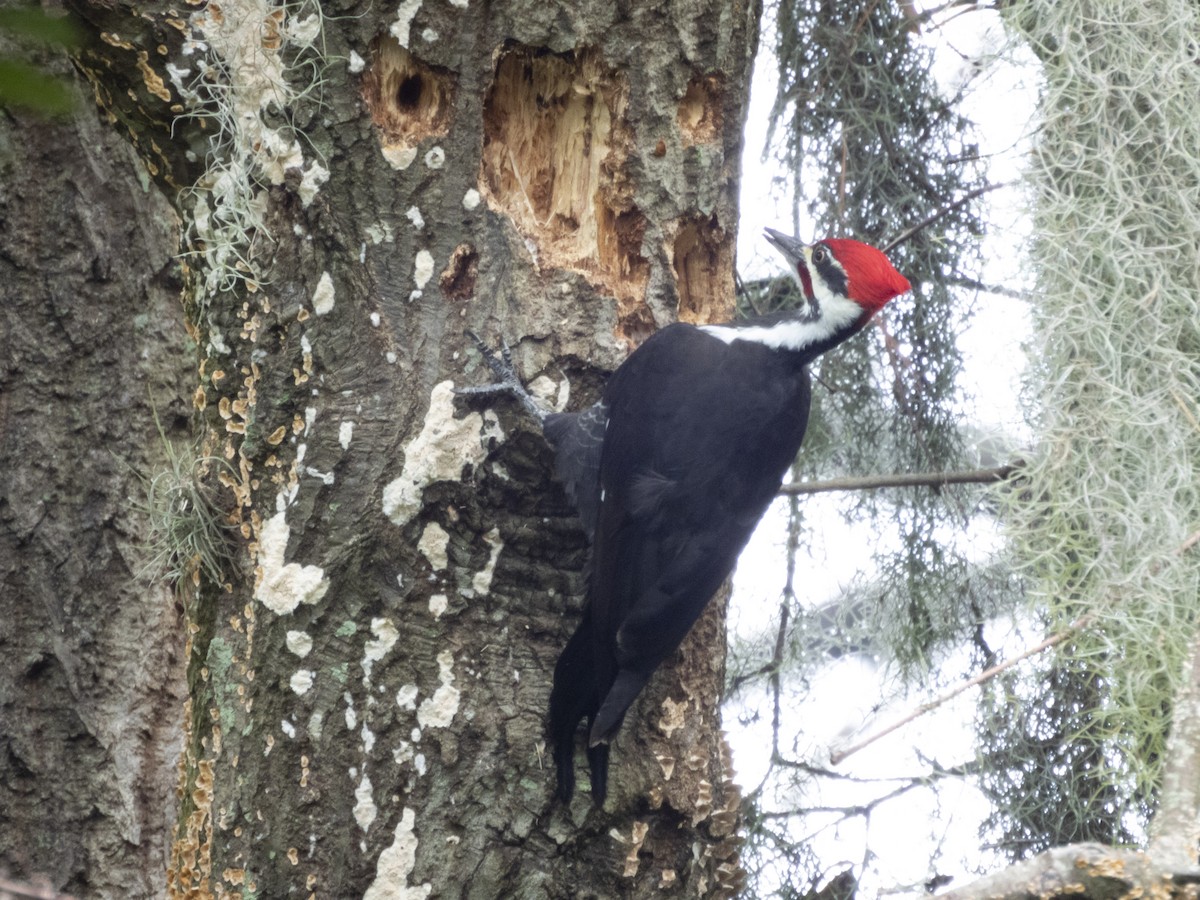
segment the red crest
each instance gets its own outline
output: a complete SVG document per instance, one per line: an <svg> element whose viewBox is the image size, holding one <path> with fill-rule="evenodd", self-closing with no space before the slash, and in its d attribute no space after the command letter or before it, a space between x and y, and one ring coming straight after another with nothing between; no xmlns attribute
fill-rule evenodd
<svg viewBox="0 0 1200 900"><path fill-rule="evenodd" d="M821 242L827 245L847 275L847 290L850 298L873 313L893 298L911 289L909 281L894 268L884 253L873 247L852 239L829 238Z"/></svg>

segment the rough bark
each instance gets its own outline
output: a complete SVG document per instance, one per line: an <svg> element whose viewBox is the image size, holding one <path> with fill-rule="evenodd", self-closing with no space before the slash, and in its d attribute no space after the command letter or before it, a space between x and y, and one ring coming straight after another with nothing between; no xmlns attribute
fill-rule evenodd
<svg viewBox="0 0 1200 900"><path fill-rule="evenodd" d="M737 886L736 793L721 745L717 707L725 652L719 602L646 695L615 745L609 804L597 811L580 795L568 809L554 805L542 731L553 661L578 617L586 541L550 472L546 445L514 408L467 408L448 387L485 378L461 334L466 326L513 344L518 365L557 401L581 406L632 345L669 320L727 317L732 301L736 174L758 4L689 0L672 4L403 2L396 11L338 3L315 9L240 0L189 11L162 4L78 6L97 39L81 58L101 103L165 186L175 194L191 242L185 305L200 354L193 403L238 542L221 578L203 578L193 601L185 786L168 878L172 896L588 897L727 894Z"/></svg>
<svg viewBox="0 0 1200 900"><path fill-rule="evenodd" d="M0 872L86 897L160 897L175 811L184 696L182 616L167 585L145 567L146 516L129 501L142 493L140 478L165 466L163 442L155 425L153 404L168 436L181 437L189 419L180 395L187 371L174 253L177 243L173 216L126 142L102 125L88 93L77 89L76 116L54 123L0 109L0 492ZM65 58L47 65L67 81L73 76Z"/></svg>

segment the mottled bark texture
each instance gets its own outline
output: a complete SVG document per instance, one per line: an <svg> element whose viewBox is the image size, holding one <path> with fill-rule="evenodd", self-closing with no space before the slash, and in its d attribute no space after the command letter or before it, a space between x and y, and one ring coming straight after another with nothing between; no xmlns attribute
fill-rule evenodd
<svg viewBox="0 0 1200 900"><path fill-rule="evenodd" d="M175 812L185 690L183 614L155 572L146 571L146 517L130 502L142 493L139 474L148 475L165 466L163 441L155 427L153 405L168 436L186 437L190 410L180 397L192 369L182 326L174 217L126 141L101 122L89 91L77 88L77 115L51 124L28 114L0 111L0 874L49 884L78 897L161 897ZM65 58L47 65L67 82L74 76Z"/></svg>
<svg viewBox="0 0 1200 900"><path fill-rule="evenodd" d="M737 888L737 794L721 744L717 709L725 647L720 603L642 699L616 744L608 805L594 810L583 793L567 809L554 804L543 727L554 660L579 617L586 540L551 471L544 440L512 404L464 404L449 387L487 378L463 329L512 343L519 368L556 404L584 405L633 344L675 318L706 320L730 315L741 129L759 10L754 0L682 0L670 4L409 0L396 4L270 5L254 0L199 5L78 3L95 41L79 58L102 106L176 200L187 233L186 312L199 352L192 402L238 543L220 578L203 578L194 598L183 799L167 878L171 896L426 898L724 896Z"/></svg>

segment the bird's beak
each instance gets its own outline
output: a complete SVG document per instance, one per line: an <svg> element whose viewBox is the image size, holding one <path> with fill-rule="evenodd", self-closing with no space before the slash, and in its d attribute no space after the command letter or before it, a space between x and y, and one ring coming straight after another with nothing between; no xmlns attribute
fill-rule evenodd
<svg viewBox="0 0 1200 900"><path fill-rule="evenodd" d="M790 261L794 264L807 258L805 252L807 248L805 244L797 238L766 227L765 232L766 239L773 245Z"/></svg>

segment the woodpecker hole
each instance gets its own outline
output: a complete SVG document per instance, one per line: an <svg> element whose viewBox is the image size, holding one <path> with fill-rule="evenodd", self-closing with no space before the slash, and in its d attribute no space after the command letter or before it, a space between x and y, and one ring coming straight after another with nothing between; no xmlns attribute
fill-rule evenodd
<svg viewBox="0 0 1200 900"><path fill-rule="evenodd" d="M582 273L600 290L617 298L622 326L642 309L650 268L641 251L647 221L633 203L634 187L626 165L633 150L633 133L624 120L629 88L621 75L605 65L598 51L588 48L561 54L514 44L499 57L485 100L481 189L491 208L506 215L524 238L536 247L539 267L552 266Z"/></svg>
<svg viewBox="0 0 1200 900"><path fill-rule="evenodd" d="M395 99L397 108L403 110L414 110L418 108L423 84L420 75L414 74L404 79L397 90Z"/></svg>
<svg viewBox="0 0 1200 900"><path fill-rule="evenodd" d="M458 245L452 253L448 264L439 277L439 285L445 298L453 300L467 300L474 294L478 268L478 253L472 245L465 243Z"/></svg>
<svg viewBox="0 0 1200 900"><path fill-rule="evenodd" d="M393 38L387 35L376 38L371 47L371 65L362 80L362 94L386 150L414 148L424 139L446 134L450 126L456 83L450 72L424 64Z"/></svg>
<svg viewBox="0 0 1200 900"><path fill-rule="evenodd" d="M720 102L722 94L720 78L714 75L695 77L691 80L679 105L677 114L680 131L686 145L715 142L721 133L722 113Z"/></svg>
<svg viewBox="0 0 1200 900"><path fill-rule="evenodd" d="M704 218L689 218L679 224L673 247L673 263L679 299L678 317L682 321L694 323L708 323L728 320L732 314L734 293L733 268L733 236L720 226L716 216Z"/></svg>

